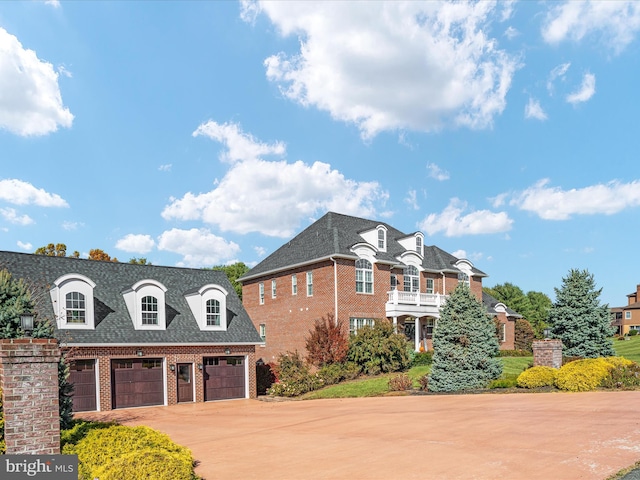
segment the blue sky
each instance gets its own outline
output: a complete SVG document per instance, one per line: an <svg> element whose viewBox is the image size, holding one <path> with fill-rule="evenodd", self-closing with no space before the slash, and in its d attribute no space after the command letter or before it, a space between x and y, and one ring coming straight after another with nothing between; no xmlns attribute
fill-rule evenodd
<svg viewBox="0 0 640 480"><path fill-rule="evenodd" d="M408 234L420 229L431 243L468 260L488 274L485 286L508 282L553 296L570 268L588 269L603 290L601 301L621 306L640 280L637 257L640 180L637 158L639 143L640 3L634 2L344 2L228 2L216 1L66 2L62 0L0 2L0 250L30 252L49 243L63 243L85 256L96 247L123 261L142 256L155 264L200 267L242 261L252 266L329 210L385 221Z"/></svg>

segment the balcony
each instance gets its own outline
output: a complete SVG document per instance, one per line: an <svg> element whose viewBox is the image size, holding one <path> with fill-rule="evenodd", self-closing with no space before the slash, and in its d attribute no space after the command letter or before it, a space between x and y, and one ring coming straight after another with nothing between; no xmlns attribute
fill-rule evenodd
<svg viewBox="0 0 640 480"><path fill-rule="evenodd" d="M410 315L419 317L427 315L435 315L439 316L439 310L445 303L448 297L447 295L404 291L397 290L387 291L388 299L386 305L386 317L394 317L406 315Z"/></svg>

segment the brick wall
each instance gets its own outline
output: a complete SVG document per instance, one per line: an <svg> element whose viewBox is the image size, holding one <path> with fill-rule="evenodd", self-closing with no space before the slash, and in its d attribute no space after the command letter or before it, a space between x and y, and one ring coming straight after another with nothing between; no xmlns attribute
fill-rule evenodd
<svg viewBox="0 0 640 480"><path fill-rule="evenodd" d="M96 359L99 376L99 387L100 410L112 410L111 373L111 360L121 358L160 358L164 360L167 391L167 405L173 405L177 403L177 383L176 372L170 371L169 364L189 363L194 365L193 375L195 382L195 402L204 402L204 377L202 371L198 371L197 364L203 364L203 357L226 356L245 356L248 375L248 398L257 398L255 346L249 346L149 346L113 347L74 347L67 350L67 360ZM142 351L142 357L137 356L138 350ZM224 353L226 348L230 350L229 354Z"/></svg>
<svg viewBox="0 0 640 480"><path fill-rule="evenodd" d="M5 429L6 454L31 454L44 455L60 453L60 427L59 408L58 365L60 353L56 339L40 339L23 338L0 340L0 388L2 388Z"/></svg>
<svg viewBox="0 0 640 480"><path fill-rule="evenodd" d="M562 348L563 346L561 340L553 339L547 339L545 340L539 340L533 341L533 348L534 366L546 366L554 368L560 368L562 365Z"/></svg>

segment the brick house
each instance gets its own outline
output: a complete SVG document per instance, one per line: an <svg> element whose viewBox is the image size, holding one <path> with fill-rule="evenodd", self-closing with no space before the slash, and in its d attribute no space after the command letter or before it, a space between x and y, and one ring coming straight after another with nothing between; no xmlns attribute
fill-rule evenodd
<svg viewBox="0 0 640 480"><path fill-rule="evenodd" d="M632 330L640 331L640 283L636 287L636 291L627 295L627 306L615 307L610 309L612 317L612 324L616 329L618 335L626 335Z"/></svg>
<svg viewBox="0 0 640 480"><path fill-rule="evenodd" d="M330 314L347 325L351 333L377 319L387 318L412 341L416 350L432 348L431 338L443 305L448 295L459 282L466 282L479 301L484 301L489 314L501 322L501 349L513 349L515 319L521 317L482 292L482 279L487 276L466 259L459 259L437 247L425 245L423 232L405 234L386 223L329 212L282 246L239 279L243 286L243 301L245 308L265 342L257 348L256 357L267 363L276 361L280 353L293 350L305 354L305 338L317 319Z"/></svg>
<svg viewBox="0 0 640 480"><path fill-rule="evenodd" d="M0 251L0 270L7 269L15 279L24 279L36 293L37 319L51 321L57 338L70 363L70 381L75 387L73 399L75 412L238 398L256 398L255 347L262 341L224 272L217 271L97 261Z"/></svg>

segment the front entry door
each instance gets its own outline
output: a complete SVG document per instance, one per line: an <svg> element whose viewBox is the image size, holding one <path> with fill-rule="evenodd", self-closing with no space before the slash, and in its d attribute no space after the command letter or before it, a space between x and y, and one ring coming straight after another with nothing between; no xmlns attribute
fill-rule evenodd
<svg viewBox="0 0 640 480"><path fill-rule="evenodd" d="M177 364L177 402L193 402L193 387L192 364Z"/></svg>

